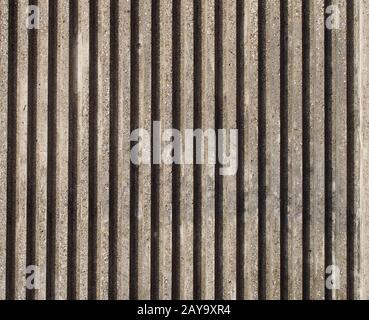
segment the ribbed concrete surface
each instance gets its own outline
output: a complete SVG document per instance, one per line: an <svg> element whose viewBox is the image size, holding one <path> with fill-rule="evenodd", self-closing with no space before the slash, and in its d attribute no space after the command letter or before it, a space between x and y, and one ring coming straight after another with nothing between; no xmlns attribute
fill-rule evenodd
<svg viewBox="0 0 369 320"><path fill-rule="evenodd" d="M369 261L369 95L369 0L319 0L155 0L0 0L0 151L0 299L325 299L369 299L369 277L366 271ZM154 120L160 120L163 128L189 129L193 128L238 129L238 170L235 176L220 176L219 165L135 165L130 162L130 132L137 128L151 129ZM26 290L25 268L31 264L39 267L39 290ZM40 29L26 30L27 5L39 5ZM340 289L326 289L326 268L332 265L339 268ZM331 4L339 9L339 29L325 29L326 10Z"/></svg>

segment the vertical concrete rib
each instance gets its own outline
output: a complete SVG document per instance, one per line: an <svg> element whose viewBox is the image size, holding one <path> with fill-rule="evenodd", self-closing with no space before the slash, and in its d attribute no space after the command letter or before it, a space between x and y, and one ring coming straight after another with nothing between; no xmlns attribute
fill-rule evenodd
<svg viewBox="0 0 369 320"><path fill-rule="evenodd" d="M354 2L347 5L347 88L347 127L348 125L347 148L348 159L347 168L347 193L348 191L347 199L348 203L347 208L347 232L348 236L347 243L347 299L360 299L360 131L360 109L359 88L360 36L359 24L360 16L360 2Z"/></svg>
<svg viewBox="0 0 369 320"><path fill-rule="evenodd" d="M223 5L223 79L223 90L222 94L223 104L222 112L223 122L222 129L225 129L223 139L223 148L224 156L229 158L229 163L225 163L219 167L225 174L223 178L223 203L221 204L223 207L223 299L230 300L236 299L236 250L237 246L236 239L236 221L237 213L236 206L237 202L236 197L237 168L235 165L239 159L237 154L239 146L237 142L238 135L230 131L237 128L236 118L237 114L236 110L237 100L236 96L237 92L237 74L236 70L237 66L236 59L237 50L236 23L236 1L225 1ZM218 145L218 161L222 157L219 153L221 147ZM220 132L218 132L218 144L220 142ZM215 174L222 174L220 171Z"/></svg>
<svg viewBox="0 0 369 320"><path fill-rule="evenodd" d="M199 82L194 81L201 93L199 101L195 98L194 115L194 129L201 128L204 130L211 129L215 129L215 58L214 54L215 44L215 0L206 0L199 5L196 10L201 16L201 23L198 30L196 27L194 32L195 42L195 57L200 53L201 61L195 61L195 72L199 72ZM199 245L201 250L200 257L201 279L200 283L201 291L201 299L215 299L215 249L214 245L215 239L215 165L204 163L205 164L195 169L200 176L201 186L200 198L200 203L194 202L199 207L200 213L195 209L194 216L195 214L194 226L201 226L200 236L194 244L194 246ZM199 192L198 184L199 180L194 180L195 187L194 192ZM195 91L194 98L198 92ZM201 37L198 35L201 31ZM198 44L196 40L200 40ZM204 147L206 151L206 145Z"/></svg>
<svg viewBox="0 0 369 320"><path fill-rule="evenodd" d="M88 150L89 146L89 60L89 0L78 0L78 21L77 64L77 90L78 95L77 108L77 189L77 206L76 229L76 253L76 297L77 299L84 300L88 298L88 222L89 202L88 204L89 194L88 184L89 178L88 174L89 162L89 154Z"/></svg>
<svg viewBox="0 0 369 320"><path fill-rule="evenodd" d="M243 105L237 106L243 114L244 124L244 146L239 140L239 152L244 152L244 241L244 299L255 300L258 298L258 227L254 227L258 225L258 47L259 43L258 32L258 3L255 1L245 1L244 13L244 37L243 44L244 66L244 89L238 94L243 94ZM240 166L237 170L243 170Z"/></svg>
<svg viewBox="0 0 369 320"><path fill-rule="evenodd" d="M310 164L311 168L310 175L311 186L310 197L310 208L309 235L307 241L310 247L309 258L309 267L310 271L309 280L309 287L310 291L309 298L315 300L324 299L325 278L324 257L325 222L324 215L325 201L324 192L325 184L324 177L325 173L324 160L324 91L324 32L325 28L324 11L324 0L310 1L310 15L309 19L310 37L310 53L309 76L310 114L309 125L311 133L310 138Z"/></svg>
<svg viewBox="0 0 369 320"><path fill-rule="evenodd" d="M159 218L159 299L165 300L171 299L172 277L172 166L166 163L166 158L170 160L172 157L172 149L171 136L165 136L165 129L169 129L173 128L172 110L172 1L160 1L160 39L160 87L156 87L160 92L160 118L162 129L164 130L162 139L163 141L162 147L163 161L160 168L160 185Z"/></svg>
<svg viewBox="0 0 369 320"><path fill-rule="evenodd" d="M27 25L25 24L28 8L28 0L21 0L14 5L18 6L17 19L18 26L17 29L17 64L10 67L17 68L16 83L16 102L15 106L16 118L16 139L15 143L16 157L14 165L11 169L15 175L15 196L16 198L14 216L15 218L14 222L15 234L14 254L15 258L14 271L14 298L17 300L22 300L26 298L25 293L25 278L24 276L26 264L26 230L27 184L27 118L28 112L27 108L28 102L28 40Z"/></svg>
<svg viewBox="0 0 369 320"><path fill-rule="evenodd" d="M67 259L68 219L68 161L69 119L69 67L69 3L66 1L61 3L58 2L58 11L57 56L56 64L57 80L56 105L56 170L55 174L56 178L55 219L55 299L59 300L63 300L67 298Z"/></svg>
<svg viewBox="0 0 369 320"><path fill-rule="evenodd" d="M302 129L303 125L302 120L302 54L302 4L292 0L288 0L288 81L286 85L288 89L288 151L288 194L287 192L288 200L288 234L286 235L288 240L288 285L288 298L292 300L302 300L302 234L302 197L303 193L302 184Z"/></svg>
<svg viewBox="0 0 369 320"><path fill-rule="evenodd" d="M35 241L36 247L36 255L35 260L40 272L39 276L40 286L36 293L35 298L41 300L46 299L46 246L47 224L47 147L48 125L47 113L48 109L48 40L48 35L49 23L48 19L49 13L49 1L39 1L40 18L38 34L37 59L37 108L36 151L36 231L36 237Z"/></svg>
<svg viewBox="0 0 369 320"><path fill-rule="evenodd" d="M178 50L180 50L179 65L177 65L178 79L179 80L178 87L179 110L175 110L179 113L179 126L183 136L185 129L192 129L194 122L194 93L193 88L194 62L193 29L194 18L193 20L194 9L192 0L181 0L179 8L180 12L179 30L179 34L172 37L179 36L180 41L178 45ZM193 299L193 232L194 228L193 223L193 185L194 181L193 176L193 166L184 164L180 166L180 187L176 189L179 193L180 203L179 233L180 237L180 252L179 297L182 299Z"/></svg>
<svg viewBox="0 0 369 320"><path fill-rule="evenodd" d="M280 42L280 10L279 1L266 0L266 34L267 36L266 47L266 144L266 223L265 227L266 233L266 299L280 299L280 122L279 118L280 100L280 50L279 46Z"/></svg>
<svg viewBox="0 0 369 320"><path fill-rule="evenodd" d="M332 265L339 268L339 287L332 292L333 299L343 300L347 298L347 250L346 252L347 244L347 179L347 114L346 110L347 106L347 98L346 37L347 24L346 15L346 10L347 2L342 0L335 0L331 3L339 9L339 28L332 30L332 64L333 68L332 73L332 151L332 233L333 237L332 242Z"/></svg>
<svg viewBox="0 0 369 320"><path fill-rule="evenodd" d="M110 2L102 1L98 1L98 54L97 58L98 78L97 90L98 94L97 109L97 187L97 224L96 251L97 249L96 262L97 266L96 271L96 279L97 283L96 294L96 298L103 300L108 299L109 256L109 160L110 156L109 151L110 117L110 107L109 103L110 93L110 87L109 83L110 79Z"/></svg>
<svg viewBox="0 0 369 320"><path fill-rule="evenodd" d="M367 200L369 196L369 185L367 182L367 177L369 173L369 131L367 126L369 119L369 109L368 105L369 97L369 40L367 36L367 32L369 24L369 0L364 0L360 2L359 31L359 38L360 44L358 49L360 53L359 72L359 88L358 92L359 96L360 112L360 126L359 130L360 150L360 235L360 273L361 277L360 286L360 299L369 299L369 278L365 270L366 270L368 264L369 250L369 236L367 231L369 227L368 213L369 209Z"/></svg>
<svg viewBox="0 0 369 320"><path fill-rule="evenodd" d="M138 298L147 300L150 296L150 270L151 266L150 259L150 251L151 247L150 234L150 224L151 178L151 165L143 164L138 167L138 201L135 208L130 209L135 210L137 222L138 251L138 277L137 281L138 289ZM138 72L138 79L139 83L138 92L138 105L131 105L131 109L138 107L138 127L147 130L147 132L151 132L151 75L151 25L150 21L151 13L151 1L146 0L138 2L139 28L139 34L138 43L134 43L138 54L138 70L133 70L130 72Z"/></svg>
<svg viewBox="0 0 369 320"><path fill-rule="evenodd" d="M0 28L0 74L2 75L0 79L0 125L3 129L0 133L0 159L0 218L3 222L3 226L0 231L0 299L3 300L6 298L6 261L7 217L7 161L8 149L7 145L8 133L7 129L8 125L7 112L8 114L8 80L9 82L8 71L9 43L8 44L9 21L9 2L5 0L1 0L0 5L3 10L3 17Z"/></svg>
<svg viewBox="0 0 369 320"><path fill-rule="evenodd" d="M129 80L131 75L130 62L130 53L131 49L130 36L129 32L131 21L130 11L131 1L119 2L119 29L118 33L119 45L119 63L118 86L119 90L118 97L118 178L118 205L118 220L117 233L118 231L117 244L118 248L117 257L118 270L117 281L117 299L129 299L129 280L130 268L129 261L130 257L129 244L130 225L129 214L129 199L131 190L129 178L130 158L130 144L129 140L130 132L130 101L131 89Z"/></svg>

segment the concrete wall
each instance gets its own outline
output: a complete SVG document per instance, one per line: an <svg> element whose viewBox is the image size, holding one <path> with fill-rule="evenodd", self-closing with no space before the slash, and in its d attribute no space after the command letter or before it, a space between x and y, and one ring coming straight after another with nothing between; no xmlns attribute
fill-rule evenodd
<svg viewBox="0 0 369 320"><path fill-rule="evenodd" d="M369 0L319 0L155 0L0 0L0 222L0 299L294 299L369 299L369 277L366 271L369 260L369 40ZM151 129L154 120L166 128L238 129L238 170L235 175L221 176L219 164L189 165L133 165L130 160L130 132L137 128ZM39 290L26 290L25 267L37 265ZM39 5L39 29L27 30L27 5ZM333 4L337 27L331 30L325 26L332 16L324 10ZM326 287L332 277L329 266L337 271L334 291Z"/></svg>

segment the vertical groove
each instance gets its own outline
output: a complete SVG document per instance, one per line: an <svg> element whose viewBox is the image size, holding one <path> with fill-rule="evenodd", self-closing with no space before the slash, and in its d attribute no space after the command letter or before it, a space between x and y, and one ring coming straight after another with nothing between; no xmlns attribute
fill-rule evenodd
<svg viewBox="0 0 369 320"><path fill-rule="evenodd" d="M46 293L46 299L55 299L55 274L56 268L55 264L56 260L55 252L56 246L56 139L56 134L57 120L56 116L57 106L57 39L58 26L57 24L58 18L58 4L56 0L50 0L49 15L49 49L48 72L48 129L48 152L47 175L47 250Z"/></svg>
<svg viewBox="0 0 369 320"><path fill-rule="evenodd" d="M201 241L202 235L201 229L202 213L202 184L201 165L196 164L196 155L194 152L194 168L193 172L194 176L194 185L193 189L194 193L194 220L194 241L193 245L194 251L194 275L193 291L194 299L198 300L201 299L202 276L201 271L201 249L202 245ZM202 23L203 25L202 16L202 5L200 1L194 0L194 81L194 130L202 127L202 94L203 96L202 85L203 76L202 71ZM196 140L194 137L194 150L197 150Z"/></svg>
<svg viewBox="0 0 369 320"><path fill-rule="evenodd" d="M280 83L280 145L281 149L280 154L280 251L280 285L281 299L284 300L288 299L288 225L288 180L289 176L288 159L289 152L288 151L288 119L289 115L288 104L288 50L288 0L280 0L280 25L280 66L281 70Z"/></svg>
<svg viewBox="0 0 369 320"><path fill-rule="evenodd" d="M223 213L223 178L219 173L220 167L218 161L215 167L215 299L223 299ZM215 10L215 126L216 132L223 127L223 0L216 1ZM218 145L218 136L217 138L217 147Z"/></svg>
<svg viewBox="0 0 369 320"><path fill-rule="evenodd" d="M311 170L310 161L310 0L302 2L302 11L303 15L302 28L303 40L302 47L302 101L303 105L302 118L303 127L302 128L303 152L302 156L303 162L302 166L303 174L303 193L302 197L303 205L303 259L302 266L303 272L302 276L303 282L303 299L306 300L310 299L310 216L310 168Z"/></svg>
<svg viewBox="0 0 369 320"><path fill-rule="evenodd" d="M110 61L110 131L109 144L110 148L109 183L109 299L113 300L117 299L117 290L118 268L117 264L118 250L117 246L118 238L118 160L118 133L119 109L118 102L119 88L118 84L119 78L119 68L117 67L119 64L119 41L118 37L119 27L119 0L112 0L110 8L110 29L110 52L111 56Z"/></svg>
<svg viewBox="0 0 369 320"><path fill-rule="evenodd" d="M159 233L160 193L160 164L152 164L151 179L151 239L152 243L151 254L151 299L159 299L159 270L160 266L159 257ZM152 2L152 50L151 52L152 56L151 60L152 66L151 97L152 105L151 115L152 121L160 121L160 1L158 0ZM155 137L151 133L152 144L151 142L152 150L151 155L154 155L153 149L154 143L158 143L158 141L154 142Z"/></svg>
<svg viewBox="0 0 369 320"><path fill-rule="evenodd" d="M89 92L90 92L89 111L89 221L88 246L89 250L88 263L88 293L89 299L96 299L97 281L97 249L96 245L97 235L97 129L98 131L97 122L98 86L97 80L98 78L98 0L90 0L90 7L90 61Z"/></svg>
<svg viewBox="0 0 369 320"><path fill-rule="evenodd" d="M110 52L111 56L110 63L110 141L110 153L109 192L109 210L110 214L109 219L109 298L115 300L117 296L117 242L118 204L117 200L118 188L118 120L119 115L118 110L118 78L119 76L117 67L119 63L119 40L117 36L118 35L119 25L118 17L119 13L119 4L118 0L112 0L110 10L111 23L110 42Z"/></svg>
<svg viewBox="0 0 369 320"><path fill-rule="evenodd" d="M324 82L325 94L324 101L325 99L325 127L324 131L325 135L325 268L333 264L332 255L332 235L333 231L332 210L332 91L332 31L325 27L325 36L324 40L325 52L325 78ZM325 297L328 301L332 299L332 291L326 288L325 293ZM325 9L332 4L332 0L325 0Z"/></svg>
<svg viewBox="0 0 369 320"><path fill-rule="evenodd" d="M180 232L181 200L180 194L181 186L181 165L173 163L172 180L172 210L173 214L172 231L172 299L176 300L180 298L180 284L181 265L180 255L181 257L180 246L181 241ZM173 23L172 40L172 63L173 77L172 75L173 107L172 113L173 119L173 129L181 130L181 103L180 99L181 91L180 83L181 61L181 0L175 0L173 3L173 14L172 19Z"/></svg>
<svg viewBox="0 0 369 320"><path fill-rule="evenodd" d="M258 192L259 221L258 228L258 263L259 267L258 282L258 289L259 299L266 299L266 172L265 174L266 166L266 90L265 86L266 82L266 4L265 0L259 0L258 7L258 36L259 40L258 51L258 61L259 65L258 74L258 144L258 179L259 183Z"/></svg>
<svg viewBox="0 0 369 320"><path fill-rule="evenodd" d="M244 48L245 39L244 28L245 20L244 16L245 6L244 0L237 0L237 118L238 142L241 147L238 153L237 189L237 230L236 277L236 295L238 300L242 300L244 298L245 286L244 280L245 246L244 240L245 232L244 220L245 214L245 190L244 183L245 155L244 151L245 139L245 127L244 110L245 106L244 95L245 85L244 87L245 71L244 61L245 63Z"/></svg>
<svg viewBox="0 0 369 320"><path fill-rule="evenodd" d="M27 144L27 232L27 242L26 265L36 265L36 150L37 114L37 70L38 66L37 59L37 29L28 29L28 39L29 43L28 50L28 116L27 133L28 137ZM35 300L35 290L26 290L26 300ZM29 0L29 5L38 5L38 0Z"/></svg>
<svg viewBox="0 0 369 320"><path fill-rule="evenodd" d="M17 96L17 51L18 29L17 25L18 7L18 0L14 1L9 1L9 36L8 41L9 45L8 56L8 125L8 139L7 143L8 147L7 166L7 228L6 237L7 241L6 246L6 299L15 299L15 236L16 228L15 224L16 202L16 130L17 118L16 114Z"/></svg>
<svg viewBox="0 0 369 320"><path fill-rule="evenodd" d="M348 173L347 180L347 299L355 299L355 285L354 281L355 277L355 232L355 148L356 144L355 139L355 4L352 2L348 2L347 5L347 83L347 175Z"/></svg>
<svg viewBox="0 0 369 320"><path fill-rule="evenodd" d="M78 1L74 0L70 0L69 5L70 12L69 17L70 40L69 43L69 114L69 129L68 168L68 255L67 278L67 293L68 299L76 299L77 265L76 257L77 247L77 167L78 156L77 152L78 130L78 89L77 85L78 69L77 61L78 57Z"/></svg>
<svg viewBox="0 0 369 320"><path fill-rule="evenodd" d="M138 167L131 162L130 167L130 183L131 187L130 194L130 273L129 277L130 299L137 299L138 295L138 251L138 223L137 219L138 209ZM130 132L138 128L139 112L138 107L139 109L139 68L138 61L139 39L139 4L138 0L131 0L131 76L130 81L131 93ZM132 148L135 142L131 142L131 150Z"/></svg>

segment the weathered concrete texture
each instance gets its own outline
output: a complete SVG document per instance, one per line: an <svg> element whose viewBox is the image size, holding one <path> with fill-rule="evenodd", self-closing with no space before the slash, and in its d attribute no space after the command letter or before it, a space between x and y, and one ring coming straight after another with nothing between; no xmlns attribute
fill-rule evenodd
<svg viewBox="0 0 369 320"><path fill-rule="evenodd" d="M180 298L185 299L191 299L193 296L193 284L194 278L193 263L194 259L193 250L193 234L194 230L193 223L193 185L194 181L193 176L193 165L185 165L181 167L181 175L180 198L181 205L180 209L181 215L180 219L181 223L180 230ZM180 23L181 29L181 49L181 58L180 81L181 93L180 102L182 110L181 117L181 130L193 128L194 120L194 94L193 90L194 64L194 36L192 31L194 26L194 3L190 0L181 1L181 19Z"/></svg>
<svg viewBox="0 0 369 320"><path fill-rule="evenodd" d="M333 299L369 298L369 277L366 272L369 264L369 52L369 0L331 0L340 10L340 29L326 32L324 0L297 1L293 0L202 0L161 1L139 0L75 0L77 11L72 10L73 1L39 0L40 28L37 32L36 65L29 65L31 43L25 26L28 0L0 0L0 215L0 298L26 299L26 259L34 252L40 272L40 288L35 295L36 299L54 298L183 299L281 299L323 299L331 293ZM182 131L198 127L205 129L225 128L229 142L229 129L240 128L243 145L238 145L241 175L220 176L216 165L143 165L136 167L130 163L130 132L137 127L151 131L153 120L161 120L162 130L177 126ZM340 271L340 288L330 292L325 288L327 251ZM29 199L35 201L35 243L27 243L28 229ZM31 158L29 152L35 152L35 191L28 191L27 168ZM36 128L31 127L28 98L36 84ZM9 11L17 2L17 27L9 33ZM350 41L347 26L351 22L348 14L351 4L354 8L354 40ZM37 70L37 84L29 83L30 70ZM29 132L30 126L35 132L35 150ZM354 43L354 55L350 56L348 43ZM58 20L50 19L55 4ZM10 52L12 39L16 39L16 51ZM325 231L331 224L332 240ZM308 16L303 10L307 2L309 6ZM331 61L332 76L326 73ZM9 118L15 127L8 130ZM328 146L332 159L326 159ZM351 62L355 67L350 79ZM331 97L325 91L331 85ZM347 150L355 150L353 159ZM329 118L333 127L326 128ZM96 26L89 23L95 17ZM176 8L181 15L172 14ZM348 179L354 176L353 186Z"/></svg>
<svg viewBox="0 0 369 320"><path fill-rule="evenodd" d="M17 53L18 59L17 70L17 79L16 124L16 130L17 134L16 143L16 154L17 154L15 171L16 177L16 204L15 215L16 219L15 238L15 264L14 268L15 276L15 299L25 299L25 279L24 274L26 262L26 222L27 190L27 122L28 90L28 45L26 29L24 25L20 25L17 31L18 40ZM25 21L28 1L24 0L20 0L18 4L18 21Z"/></svg>
<svg viewBox="0 0 369 320"><path fill-rule="evenodd" d="M360 211L361 206L360 205L361 197L365 197L364 189L362 189L360 171L362 167L365 167L366 159L362 156L361 151L362 146L360 142L361 135L366 132L367 132L364 126L364 131L360 130L361 122L365 114L361 102L361 82L364 78L360 74L365 71L365 68L361 68L360 61L361 63L361 35L363 34L361 28L361 12L367 12L368 6L361 8L361 2L356 2L352 12L354 17L353 24L354 28L352 41L354 52L354 57L353 61L354 65L353 72L354 72L360 75L355 77L353 85L354 91L354 98L353 96L354 105L353 109L354 113L353 125L355 129L355 132L353 136L354 144L353 148L355 157L353 172L354 182L354 189L355 193L354 198L354 211L355 217L353 225L355 232L353 239L354 241L354 249L353 253L354 265L353 271L354 277L354 282L358 284L354 286L354 299L366 299L361 293L361 287L365 287L365 277L361 278L361 267L360 263L361 259L361 247L365 246L360 238L361 236L361 219L362 212L365 216L365 206L363 207L363 211ZM363 166L361 166L361 162L363 162Z"/></svg>
<svg viewBox="0 0 369 320"><path fill-rule="evenodd" d="M166 300L171 298L172 278L172 214L177 214L172 211L172 165L162 165L160 168L160 182L159 221L159 275L159 299L164 299ZM172 104L173 100L172 79L173 74L172 69L172 17L173 3L161 1L159 10L160 20L160 113L160 120L163 128L173 128L173 112ZM165 148L167 143L171 137L162 137L166 142L161 145L165 154Z"/></svg>
<svg viewBox="0 0 369 320"><path fill-rule="evenodd" d="M201 299L215 299L215 294L215 204L214 200L215 188L215 165L203 164L201 172L201 207L202 214L201 225ZM215 58L214 54L215 38L215 26L214 24L215 0L208 0L201 3L201 7L196 10L201 10L201 31L202 38L201 47L201 92L202 92L200 104L201 108L201 127L206 128L215 129ZM200 37L195 32L194 37Z"/></svg>
<svg viewBox="0 0 369 320"><path fill-rule="evenodd" d="M244 265L245 299L253 300L258 298L258 228L256 227L258 224L258 46L259 42L258 35L258 3L255 1L246 1L244 10L245 20L244 30L245 34L244 50L245 54L245 77L244 81L245 87L244 97L245 105L244 111L245 127L245 144L244 148L245 164L245 171L244 175L245 183L245 215L244 219L245 227L245 243L244 254L245 258Z"/></svg>
<svg viewBox="0 0 369 320"><path fill-rule="evenodd" d="M215 94L221 94L222 98L222 128L227 129L227 137L224 137L225 141L231 141L230 136L230 129L234 129L237 127L236 118L236 108L237 104L236 97L237 88L236 57L237 48L236 15L236 1L225 1L223 4L223 22L223 44L217 44L223 46L223 66L223 92ZM236 239L236 200L237 191L236 186L237 175L223 176L223 237L222 241L223 249L223 290L222 299L236 299L236 250L237 246ZM227 153L228 149L223 151Z"/></svg>
<svg viewBox="0 0 369 320"><path fill-rule="evenodd" d="M347 277L347 233L346 235L347 225L346 209L347 207L347 153L347 91L346 40L346 7L347 1L336 0L332 3L340 8L340 28L332 33L332 63L333 67L332 82L332 168L332 202L333 238L332 259L333 265L339 266L341 285L339 290L332 290L333 298L338 299L346 299Z"/></svg>
<svg viewBox="0 0 369 320"><path fill-rule="evenodd" d="M1 20L0 31L0 75L1 73L0 82L0 126L2 129L0 132L0 220L3 224L0 230L0 299L5 299L6 273L6 233L7 231L5 222L6 220L6 213L7 199L6 195L7 185L6 179L7 171L7 124L8 102L7 88L8 76L8 8L6 0L1 0L0 5L3 9L3 13L5 18Z"/></svg>
<svg viewBox="0 0 369 320"><path fill-rule="evenodd" d="M138 54L139 78L138 100L139 98L138 108L139 118L138 123L138 127L151 132L152 120L151 114L152 108L151 102L152 88L152 76L151 71L152 55L152 41L151 26L152 8L151 1L145 0L139 2L138 15L139 41L136 45ZM138 248L138 298L143 299L149 299L151 290L150 276L151 264L151 214L151 168L148 166L139 166L138 191Z"/></svg>
<svg viewBox="0 0 369 320"><path fill-rule="evenodd" d="M266 78L265 82L266 100L265 114L266 122L266 179L265 183L266 189L266 207L265 220L266 246L265 268L266 276L265 280L266 288L266 299L280 299L280 190L280 71L280 13L279 6L272 0L266 0Z"/></svg>
<svg viewBox="0 0 369 320"><path fill-rule="evenodd" d="M309 127L311 128L310 141L310 162L311 170L310 177L311 181L310 208L310 238L309 236L310 248L309 256L310 264L310 295L313 300L324 299L325 276L324 259L324 210L325 206L324 189L324 84L324 0L310 2L310 18L309 25L311 33L310 38L310 86L309 90L310 98L310 122Z"/></svg>
<svg viewBox="0 0 369 320"><path fill-rule="evenodd" d="M367 31L369 24L369 1L364 0L359 3L359 39L358 43L359 51L359 80L358 87L360 111L360 127L359 132L360 152L359 160L360 158L360 209L359 213L360 219L360 268L359 272L360 280L360 297L364 299L369 299L369 279L368 275L365 271L368 264L369 254L369 236L367 231L369 227L368 214L369 206L368 208L369 185L367 179L369 172L369 109L368 105L369 93L369 40L367 36Z"/></svg>
<svg viewBox="0 0 369 320"><path fill-rule="evenodd" d="M39 267L41 276L40 283L40 289L36 293L36 298L41 300L46 298L46 251L47 219L47 146L48 128L47 124L48 96L48 31L48 2L40 2L40 11L46 13L40 17L40 31L38 32L37 77L37 120L36 165L36 263Z"/></svg>
<svg viewBox="0 0 369 320"><path fill-rule="evenodd" d="M57 130L56 143L56 219L55 268L55 299L59 299L63 300L67 298L67 254L68 232L68 150L69 146L68 142L69 138L69 64L69 2L63 1L58 3L57 62L57 85L56 102L57 106L56 117L56 126Z"/></svg>
<svg viewBox="0 0 369 320"><path fill-rule="evenodd" d="M118 159L118 213L118 251L117 258L118 268L117 299L129 299L129 261L130 257L129 250L130 246L129 239L130 230L129 215L129 208L130 186L129 176L130 162L130 143L129 139L130 131L130 84L129 80L131 75L130 60L130 54L131 46L129 33L126 31L130 29L131 20L130 9L130 1L119 1L119 38L121 43L119 47L119 82L118 86L119 90L119 119L118 130L119 134L118 141L119 154Z"/></svg>
<svg viewBox="0 0 369 320"><path fill-rule="evenodd" d="M110 115L110 106L109 101L110 87L109 83L110 75L110 3L106 1L98 3L98 93L97 118L98 123L97 142L97 185L97 212L98 216L97 225L97 286L97 299L108 299L109 248L109 175L106 173L109 172L109 137L110 129L109 125Z"/></svg>
<svg viewBox="0 0 369 320"><path fill-rule="evenodd" d="M297 299L302 299L303 287L301 273L301 269L303 257L302 244L303 209L302 204L303 185L302 176L302 118L303 114L302 109L302 30L302 3L292 0L288 1L288 98L288 148L289 152L288 167L289 176L288 183L288 263L288 298L292 300Z"/></svg>
<svg viewBox="0 0 369 320"><path fill-rule="evenodd" d="M89 19L89 0L82 0L78 2L78 42L77 55L78 67L77 76L78 82L77 86L78 92L78 147L77 174L78 178L77 189L77 217L76 221L77 227L77 238L76 267L77 281L76 285L77 291L75 296L79 299L87 299L88 295L88 214L89 210L88 197L88 170L89 156L88 152L89 140L89 124L88 120L89 104L89 27L88 23Z"/></svg>

